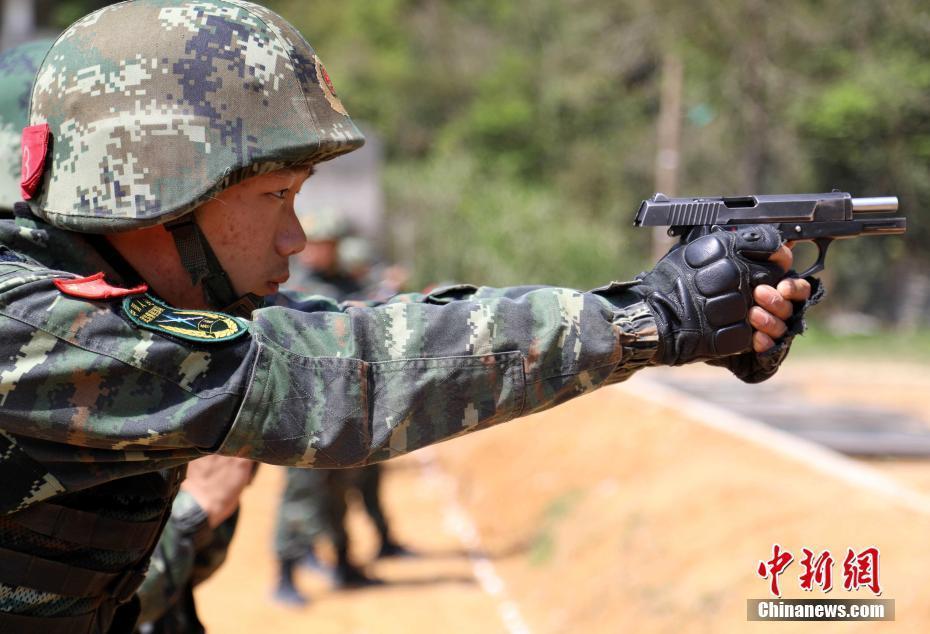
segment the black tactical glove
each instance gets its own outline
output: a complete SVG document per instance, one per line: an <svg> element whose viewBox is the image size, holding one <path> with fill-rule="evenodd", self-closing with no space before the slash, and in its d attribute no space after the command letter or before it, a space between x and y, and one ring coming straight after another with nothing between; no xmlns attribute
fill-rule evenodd
<svg viewBox="0 0 930 634"><path fill-rule="evenodd" d="M804 318L807 309L819 303L825 294L825 290L820 280L813 277L805 278L811 285L811 295L806 302L793 302L793 313L786 321L787 329L785 334L775 342L773 347L762 353L751 351L728 357L707 361L711 365L726 367L737 377L747 383L758 383L766 380L774 375L788 354L793 339L804 332L806 325ZM795 273L790 273L785 277L797 277Z"/></svg>
<svg viewBox="0 0 930 634"><path fill-rule="evenodd" d="M735 231L715 231L692 242L677 246L659 261L654 269L638 278L640 283L630 289L644 298L655 317L660 340L654 362L669 365L679 365L691 362L721 358L751 350L753 330L747 321L748 310L753 304L752 290L759 284L776 285L786 274L779 266L767 260L781 246L781 237L776 229L765 225L748 225Z"/></svg>

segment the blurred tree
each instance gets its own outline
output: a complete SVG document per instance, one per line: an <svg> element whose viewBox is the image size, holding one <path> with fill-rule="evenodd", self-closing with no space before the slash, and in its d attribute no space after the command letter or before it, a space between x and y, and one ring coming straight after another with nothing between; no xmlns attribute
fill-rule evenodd
<svg viewBox="0 0 930 634"><path fill-rule="evenodd" d="M507 283L530 278L557 283L591 284L645 266L646 235L634 235L627 225L638 200L652 192L660 60L668 53L685 60L685 85L680 186L682 195L844 189L859 195L898 193L912 226L906 241L875 239L842 244L831 260L836 300L831 305L892 314L904 269L925 268L930 255L921 221L929 213L916 203L930 193L927 78L928 8L916 0L891 0L880 5L862 0L799 0L775 4L757 0L697 0L687 3L664 0L529 0L517 6L482 0L456 2L392 0L375 8L361 0L348 0L338 9L322 2L298 13L295 1L274 4L299 25L323 53L352 111L372 121L387 138L395 168L390 173L391 208L405 231L415 225L418 269L445 278ZM565 236L521 262L516 257L520 243L543 234L547 230ZM470 247L450 258L447 238ZM571 245L590 243L588 252ZM549 213L533 207L547 202Z"/></svg>
<svg viewBox="0 0 930 634"><path fill-rule="evenodd" d="M35 0L37 10L36 13L40 27L51 28L58 30L62 30L79 18L97 9L115 3L111 1L89 0Z"/></svg>
<svg viewBox="0 0 930 634"><path fill-rule="evenodd" d="M266 3L296 24L321 53L353 117L370 122L384 138L391 166L387 173L390 212L396 232L416 232L414 253L394 253L416 266L418 282L452 278L496 285L532 281L589 286L647 267L649 235L628 226L639 199L651 195L654 179L661 60L670 55L684 61L684 82L679 187L681 195L845 189L857 195L898 194L911 223L906 239L871 239L842 244L831 258L832 308L846 307L903 319L896 307L905 288L920 288L930 264L930 211L918 203L930 196L930 6L923 0L793 0L776 4L761 0L527 0L518 4L486 0L342 0L270 0ZM104 3L87 0L37 0L39 18L59 28Z"/></svg>

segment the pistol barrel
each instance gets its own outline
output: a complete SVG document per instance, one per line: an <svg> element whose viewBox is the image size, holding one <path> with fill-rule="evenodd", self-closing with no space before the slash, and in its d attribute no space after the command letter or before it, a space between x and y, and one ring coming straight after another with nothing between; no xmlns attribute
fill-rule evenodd
<svg viewBox="0 0 930 634"><path fill-rule="evenodd" d="M885 197L852 198L852 209L854 213L888 213L898 211L898 198L894 196L887 196Z"/></svg>

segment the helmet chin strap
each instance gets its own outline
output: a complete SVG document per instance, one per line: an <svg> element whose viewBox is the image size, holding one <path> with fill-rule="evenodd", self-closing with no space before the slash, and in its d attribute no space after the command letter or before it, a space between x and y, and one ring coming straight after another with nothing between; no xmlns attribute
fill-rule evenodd
<svg viewBox="0 0 930 634"><path fill-rule="evenodd" d="M194 214L191 213L169 222L165 225L172 235L182 264L191 276L192 284L196 285L201 282L205 299L210 307L250 320L252 311L262 307L265 299L253 294L237 295L227 274L224 270L195 219Z"/></svg>

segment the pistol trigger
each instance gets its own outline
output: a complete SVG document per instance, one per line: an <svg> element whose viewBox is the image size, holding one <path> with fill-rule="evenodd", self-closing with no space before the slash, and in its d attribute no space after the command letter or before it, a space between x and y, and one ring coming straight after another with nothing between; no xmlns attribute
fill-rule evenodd
<svg viewBox="0 0 930 634"><path fill-rule="evenodd" d="M817 238L812 241L818 249L818 257L815 263L808 268L808 269L799 275L803 278L810 276L825 270L825 261L828 249L834 240L833 238Z"/></svg>

